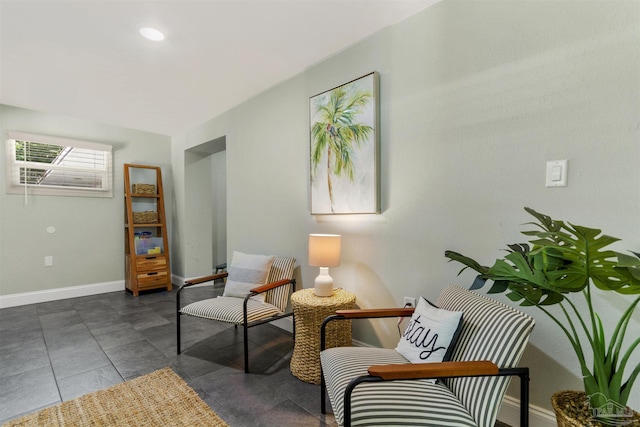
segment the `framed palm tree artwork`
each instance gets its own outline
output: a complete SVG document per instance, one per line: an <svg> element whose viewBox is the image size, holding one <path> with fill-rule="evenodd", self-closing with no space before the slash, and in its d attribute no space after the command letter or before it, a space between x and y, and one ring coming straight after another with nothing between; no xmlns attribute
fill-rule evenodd
<svg viewBox="0 0 640 427"><path fill-rule="evenodd" d="M379 97L379 77L376 71L310 98L310 152L311 214L369 214L380 213L379 180L379 140L378 135Z"/></svg>

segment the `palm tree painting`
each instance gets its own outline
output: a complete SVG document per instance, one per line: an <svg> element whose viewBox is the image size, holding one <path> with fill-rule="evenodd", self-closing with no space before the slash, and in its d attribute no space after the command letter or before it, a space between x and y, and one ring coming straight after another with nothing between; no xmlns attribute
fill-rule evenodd
<svg viewBox="0 0 640 427"><path fill-rule="evenodd" d="M311 174L311 214L379 213L378 188L377 105L378 73L372 73L358 79L310 98L311 148L310 162Z"/></svg>

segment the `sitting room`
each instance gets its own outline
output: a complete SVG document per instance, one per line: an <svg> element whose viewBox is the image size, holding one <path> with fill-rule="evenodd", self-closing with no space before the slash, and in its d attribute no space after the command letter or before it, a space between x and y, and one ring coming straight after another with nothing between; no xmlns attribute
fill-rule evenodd
<svg viewBox="0 0 640 427"><path fill-rule="evenodd" d="M640 2L636 0L438 0L128 1L109 2L0 0L0 132L3 138L0 208L0 425L57 408L84 408L81 398L115 390L124 406L99 405L108 425L131 425L131 408L139 405L144 425L347 426L343 404L331 393L343 383L322 377L320 323L335 310L394 309L393 315L337 321L330 346L395 349L416 321L412 310L429 302L457 309L444 295L453 286L486 297L532 321L514 365L528 368L528 391L524 392L517 377L490 399L491 413L473 421L428 421L426 425L522 425L523 401L530 427L562 426L551 398L561 390L594 391L587 370L609 368L587 346L602 339L621 365L603 402L585 402L592 417L621 405L612 422L627 426L628 411L640 411L640 386L632 384L640 372L640 316L638 312L640 231ZM574 277L565 270L592 249L599 257L593 268L612 267L605 277L595 272L563 289L554 283ZM267 305L276 307L276 320L246 328ZM515 265L529 275L506 275L501 259L511 268L518 253L532 263ZM469 343L453 340L447 357L463 357ZM231 309L216 305L226 298L242 299L251 296L245 313L240 301ZM571 239L578 233L598 248L584 248ZM380 425L372 419L353 417L354 425ZM585 320L566 323L565 308ZM332 353L323 353L322 362L338 368ZM567 246L576 250L572 259L558 255ZM598 239L584 228L615 237Z"/></svg>

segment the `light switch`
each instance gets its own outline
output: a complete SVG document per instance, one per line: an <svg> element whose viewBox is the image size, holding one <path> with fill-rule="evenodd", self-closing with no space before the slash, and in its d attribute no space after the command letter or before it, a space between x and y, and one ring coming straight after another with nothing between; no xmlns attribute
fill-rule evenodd
<svg viewBox="0 0 640 427"><path fill-rule="evenodd" d="M567 186L567 176L568 160L557 160L553 161L547 161L546 170L546 187L560 187Z"/></svg>

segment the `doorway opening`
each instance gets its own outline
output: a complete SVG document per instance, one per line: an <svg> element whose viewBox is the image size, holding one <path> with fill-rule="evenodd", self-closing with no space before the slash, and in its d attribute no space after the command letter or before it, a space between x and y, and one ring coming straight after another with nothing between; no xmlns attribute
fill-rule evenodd
<svg viewBox="0 0 640 427"><path fill-rule="evenodd" d="M187 271L199 274L211 274L217 266L226 262L227 250L227 226L226 137L222 136L186 150L185 155L185 195L188 211L187 231L189 244L188 255L185 260Z"/></svg>

